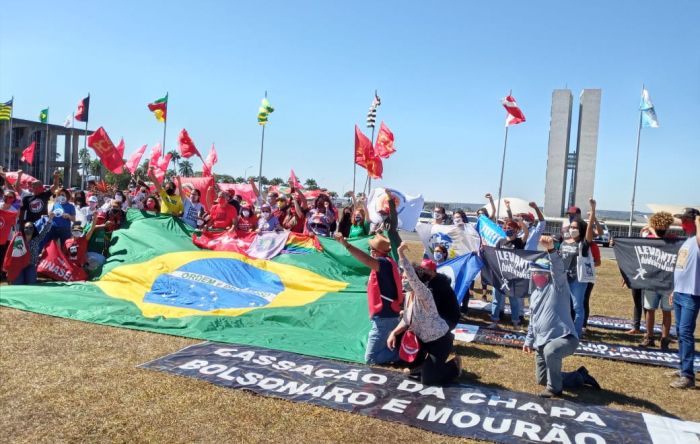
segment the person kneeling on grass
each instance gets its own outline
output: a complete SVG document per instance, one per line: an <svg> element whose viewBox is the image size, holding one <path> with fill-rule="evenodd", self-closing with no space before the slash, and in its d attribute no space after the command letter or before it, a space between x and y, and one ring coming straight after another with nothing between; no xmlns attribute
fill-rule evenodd
<svg viewBox="0 0 700 444"><path fill-rule="evenodd" d="M346 248L353 257L371 269L367 290L368 301L371 323L371 328L368 337L365 359L368 364L385 364L397 362L400 358L398 349L388 349L387 340L390 334L399 323L399 313L402 308L403 300L402 283L397 264L389 256L391 249L391 245L388 239L380 235L375 235L369 242L369 255L349 243L340 233L335 233L335 239Z"/></svg>
<svg viewBox="0 0 700 444"><path fill-rule="evenodd" d="M420 371L420 382L425 385L442 385L450 382L460 375L461 368L459 356L447 361L453 349L454 336L451 332L446 321L441 317L438 311L431 290L425 285L429 279L427 274L423 274L421 280L406 255L408 247L406 243L402 243L398 248L400 263L403 270L403 279L408 282L410 290L400 322L387 338L387 345L390 350L397 350L398 336L408 330L412 331L420 341L421 347L428 355Z"/></svg>
<svg viewBox="0 0 700 444"><path fill-rule="evenodd" d="M532 262L530 266L531 282L534 289L530 297L530 321L523 349L527 353L536 352L536 376L538 384L546 386L545 390L539 394L540 397L549 398L561 395L563 388L571 389L589 385L596 388L600 387L583 366L575 372L565 373L561 371L563 358L573 354L577 348L579 341L574 324L570 316L571 306L571 298L566 270L563 262L554 249L553 239L548 236L542 236L540 243L549 254L548 259L542 258Z"/></svg>

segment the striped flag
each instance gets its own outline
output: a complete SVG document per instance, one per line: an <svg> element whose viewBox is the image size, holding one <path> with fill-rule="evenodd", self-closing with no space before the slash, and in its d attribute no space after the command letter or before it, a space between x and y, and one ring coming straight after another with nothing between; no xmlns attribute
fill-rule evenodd
<svg viewBox="0 0 700 444"><path fill-rule="evenodd" d="M659 126L658 120L655 111L654 106L651 100L648 90L645 88L642 93L640 107L642 122L642 127L658 128Z"/></svg>
<svg viewBox="0 0 700 444"><path fill-rule="evenodd" d="M148 109L153 112L156 119L160 122L165 122L167 119L167 113L168 95L166 92L166 96L162 97L147 105Z"/></svg>
<svg viewBox="0 0 700 444"><path fill-rule="evenodd" d="M375 127L377 107L381 105L381 101L375 90L375 95L367 115L367 128L373 128Z"/></svg>
<svg viewBox="0 0 700 444"><path fill-rule="evenodd" d="M510 95L502 99L502 103L507 112L507 116L505 126L510 126L515 125L527 121L522 111L518 106L515 99Z"/></svg>
<svg viewBox="0 0 700 444"><path fill-rule="evenodd" d="M0 104L0 121L5 120L10 120L10 119L12 115L13 99L10 100L10 101L3 103Z"/></svg>

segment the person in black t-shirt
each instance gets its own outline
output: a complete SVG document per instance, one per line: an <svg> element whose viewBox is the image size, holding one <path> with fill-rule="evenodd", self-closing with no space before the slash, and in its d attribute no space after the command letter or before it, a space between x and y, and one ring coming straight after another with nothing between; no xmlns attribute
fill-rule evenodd
<svg viewBox="0 0 700 444"><path fill-rule="evenodd" d="M443 274L437 272L437 266L435 262L425 258L420 265L420 270L416 270L419 277L424 274L428 277L426 285L431 291L440 317L444 319L451 331L459 322L461 316L459 304L455 293L452 287L450 278Z"/></svg>
<svg viewBox="0 0 700 444"><path fill-rule="evenodd" d="M497 248L506 249L524 249L529 233L526 224L512 220L509 220L505 227L506 238L499 240L496 245ZM493 287L493 298L491 312L491 321L490 328L496 328L500 319L501 313L504 308L505 295L499 288ZM514 327L519 329L521 322L520 318L522 311L522 300L517 297L509 295L509 300L511 311L511 319ZM523 237L518 237L519 230L523 230Z"/></svg>
<svg viewBox="0 0 700 444"><path fill-rule="evenodd" d="M32 194L23 198L19 216L20 226L22 226L28 222L34 223L44 216L48 214L48 202L57 188L58 188L58 171L54 175L54 182L50 190L46 191L44 189L43 183L38 180L32 183Z"/></svg>

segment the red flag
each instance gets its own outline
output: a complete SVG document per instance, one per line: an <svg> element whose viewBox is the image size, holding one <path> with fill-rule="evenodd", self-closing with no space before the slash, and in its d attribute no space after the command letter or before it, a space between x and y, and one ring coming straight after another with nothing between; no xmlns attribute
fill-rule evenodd
<svg viewBox="0 0 700 444"><path fill-rule="evenodd" d="M20 187L23 189L30 189L33 183L37 181L37 179L30 175L25 173L23 173L21 180ZM18 172L8 172L4 174L7 181L10 185L14 185L17 181L18 176Z"/></svg>
<svg viewBox="0 0 700 444"><path fill-rule="evenodd" d="M181 156L185 158L189 158L195 155L201 157L193 141L189 135L186 129L183 128L179 134L178 141L179 139L179 149Z"/></svg>
<svg viewBox="0 0 700 444"><path fill-rule="evenodd" d="M147 148L147 145L143 145L143 146L133 153L129 159L126 163L126 168L133 174L138 166L144 153Z"/></svg>
<svg viewBox="0 0 700 444"><path fill-rule="evenodd" d="M120 157L123 158L125 149L125 145L124 140L122 137L119 143L116 148L118 152Z"/></svg>
<svg viewBox="0 0 700 444"><path fill-rule="evenodd" d="M367 161L367 172L370 178L375 179L381 179L383 171L383 165L382 160L379 156L374 156Z"/></svg>
<svg viewBox="0 0 700 444"><path fill-rule="evenodd" d="M30 262L31 258L25 241L21 233L16 233L8 246L3 262L3 269L7 274L7 278L8 282L13 282L19 274Z"/></svg>
<svg viewBox="0 0 700 444"><path fill-rule="evenodd" d="M296 176L293 169L292 169L290 173L290 176L289 181L290 185L296 189L303 190L303 188Z"/></svg>
<svg viewBox="0 0 700 444"><path fill-rule="evenodd" d="M89 95L80 101L78 105L77 110L74 117L76 121L86 122L88 121L89 113L89 105L90 99Z"/></svg>
<svg viewBox="0 0 700 444"><path fill-rule="evenodd" d="M527 121L522 111L518 106L515 99L510 95L502 99L502 103L507 112L506 125L505 123L505 127L515 125Z"/></svg>
<svg viewBox="0 0 700 444"><path fill-rule="evenodd" d="M109 170L114 173L120 174L123 168L124 162L118 151L102 126L88 137L88 144L95 152L100 159L101 163Z"/></svg>
<svg viewBox="0 0 700 444"><path fill-rule="evenodd" d="M11 230L15 223L19 212L14 211L0 210L0 245L5 244L9 238Z"/></svg>
<svg viewBox="0 0 700 444"><path fill-rule="evenodd" d="M87 274L79 265L67 259L64 253L58 245L56 240L52 240L46 247L37 266L37 273L47 277L55 281L83 281L87 279Z"/></svg>
<svg viewBox="0 0 700 444"><path fill-rule="evenodd" d="M394 136L393 134L383 121L382 121L380 125L380 129L378 133L374 148L377 155L382 158L387 158L397 150L394 147Z"/></svg>
<svg viewBox="0 0 700 444"><path fill-rule="evenodd" d="M172 159L172 154L168 153L158 161L158 168L165 173L167 172L168 168L169 165Z"/></svg>
<svg viewBox="0 0 700 444"><path fill-rule="evenodd" d="M357 125L355 127L355 163L363 167L367 168L367 159L368 159L374 156L373 150L371 142L361 131Z"/></svg>
<svg viewBox="0 0 700 444"><path fill-rule="evenodd" d="M149 166L154 166L155 168L158 164L158 161L162 153L162 148L160 144L160 142L153 147L151 152L151 156L149 160Z"/></svg>
<svg viewBox="0 0 700 444"><path fill-rule="evenodd" d="M220 183L216 185L220 190L228 192L231 195L239 195L247 202L252 204L256 201L257 197L253 189L252 185L246 183L236 184L232 184Z"/></svg>
<svg viewBox="0 0 700 444"><path fill-rule="evenodd" d="M35 148L36 146L36 142L32 142L25 150L23 150L20 160L27 162L31 166L33 162Z"/></svg>
<svg viewBox="0 0 700 444"><path fill-rule="evenodd" d="M195 190L199 190L201 198L200 202L204 205L206 210L210 210L206 205L206 199L205 198L208 188L215 185L213 177L179 177L182 185L182 190L187 198L191 198L191 193ZM210 204L214 204L216 202L209 202Z"/></svg>
<svg viewBox="0 0 700 444"><path fill-rule="evenodd" d="M212 144L209 153L203 163L203 176L210 177L214 174L212 173L214 164L218 163L218 158L214 143Z"/></svg>

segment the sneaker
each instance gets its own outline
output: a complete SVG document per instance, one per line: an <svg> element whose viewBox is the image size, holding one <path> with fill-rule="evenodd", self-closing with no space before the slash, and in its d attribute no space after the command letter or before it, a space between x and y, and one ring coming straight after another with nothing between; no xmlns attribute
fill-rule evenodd
<svg viewBox="0 0 700 444"><path fill-rule="evenodd" d="M654 338L649 336L645 336L644 340L639 344L639 347L644 348L655 347L655 343Z"/></svg>
<svg viewBox="0 0 700 444"><path fill-rule="evenodd" d="M669 337L662 337L660 341L660 349L663 350L669 350L669 346L672 341Z"/></svg>
<svg viewBox="0 0 700 444"><path fill-rule="evenodd" d="M677 379L677 380L670 384L670 387L675 388L681 389L685 389L694 388L695 386L695 382L693 379L683 376Z"/></svg>
<svg viewBox="0 0 700 444"><path fill-rule="evenodd" d="M562 395L562 392L554 392L548 389L546 389L540 393L539 392L538 397L544 398L548 398L559 397Z"/></svg>
<svg viewBox="0 0 700 444"><path fill-rule="evenodd" d="M634 328L631 329L624 332L625 334L636 335L643 333L638 329Z"/></svg>

